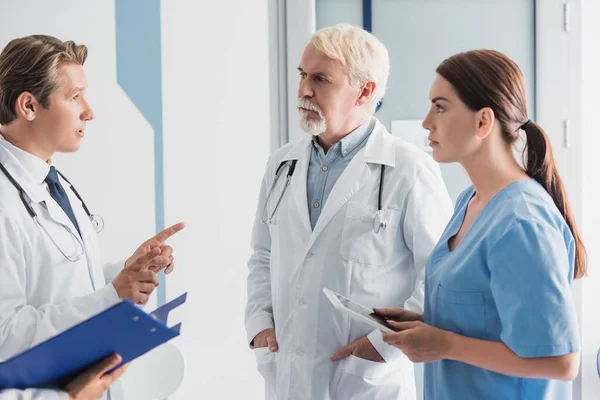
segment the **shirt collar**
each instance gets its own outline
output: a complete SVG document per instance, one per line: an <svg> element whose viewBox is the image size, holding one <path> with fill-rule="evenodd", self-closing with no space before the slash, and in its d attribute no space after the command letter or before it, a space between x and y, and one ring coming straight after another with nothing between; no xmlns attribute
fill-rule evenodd
<svg viewBox="0 0 600 400"><path fill-rule="evenodd" d="M0 143L6 150L12 154L37 184L41 185L43 183L49 172L50 166L40 158L17 147L13 145L4 138L2 134L0 134Z"/></svg>
<svg viewBox="0 0 600 400"><path fill-rule="evenodd" d="M362 124L350 133L344 137L337 143L332 148L339 148L340 152L343 157L350 153L369 136L373 129L375 125L375 120L372 116ZM314 147L319 148L321 147L317 140L316 136L312 138Z"/></svg>

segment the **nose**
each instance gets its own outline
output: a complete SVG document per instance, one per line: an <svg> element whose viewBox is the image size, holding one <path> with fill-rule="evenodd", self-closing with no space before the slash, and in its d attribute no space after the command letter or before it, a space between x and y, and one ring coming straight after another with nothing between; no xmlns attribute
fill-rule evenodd
<svg viewBox="0 0 600 400"><path fill-rule="evenodd" d="M298 98L310 97L308 98L310 98L314 96L314 90L313 90L309 81L308 77L301 79L300 80L298 91Z"/></svg>
<svg viewBox="0 0 600 400"><path fill-rule="evenodd" d="M422 123L422 127L427 130L431 131L432 127L431 116L431 109L426 116Z"/></svg>
<svg viewBox="0 0 600 400"><path fill-rule="evenodd" d="M83 110L81 118L84 121L90 121L94 119L94 113L90 105L85 98L83 101Z"/></svg>

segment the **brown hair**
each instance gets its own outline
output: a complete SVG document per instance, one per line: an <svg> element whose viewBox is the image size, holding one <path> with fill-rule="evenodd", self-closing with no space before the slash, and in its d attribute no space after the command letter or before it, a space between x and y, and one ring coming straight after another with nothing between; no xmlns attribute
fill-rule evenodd
<svg viewBox="0 0 600 400"><path fill-rule="evenodd" d="M526 145L522 155L527 174L541 184L551 196L555 204L567 223L576 243L574 274L576 279L585 275L587 267L586 254L564 186L557 170L549 139L543 129L537 124L529 120L527 112L526 95L523 76L517 64L501 53L491 50L476 50L457 54L443 61L435 71L444 78L453 86L461 100L467 107L474 111L487 107L492 109L497 120L500 124L503 138L509 146L519 140L519 130L524 128L526 135Z"/></svg>
<svg viewBox="0 0 600 400"><path fill-rule="evenodd" d="M30 92L43 107L47 108L49 104L49 97L60 84L60 75L59 70L62 65L72 63L83 65L87 57L87 48L83 45L77 45L72 41L63 42L51 36L41 35L33 35L10 41L0 54L0 125L6 125L13 121L16 117L15 107L17 99L22 92Z"/></svg>

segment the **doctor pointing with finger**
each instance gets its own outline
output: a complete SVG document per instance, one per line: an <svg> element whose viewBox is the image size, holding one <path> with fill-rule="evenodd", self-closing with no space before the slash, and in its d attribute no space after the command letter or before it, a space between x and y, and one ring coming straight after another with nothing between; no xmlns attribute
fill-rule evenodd
<svg viewBox="0 0 600 400"><path fill-rule="evenodd" d="M309 135L276 151L268 162L262 185L252 238L253 254L249 262L248 295L246 322L248 341L256 356L259 370L265 379L267 398L288 399L416 399L413 366L401 351L383 342L381 333L336 311L321 290L325 287L364 304L376 306L390 302L418 312L422 312L425 263L453 209L437 164L424 152L392 136L373 114L385 91L389 68L388 54L383 44L367 31L348 25L338 25L315 32L304 51L299 66L298 108L302 127Z"/></svg>
<svg viewBox="0 0 600 400"><path fill-rule="evenodd" d="M87 56L87 48L70 41L64 42L50 36L37 35L12 40L0 54L0 358L7 359L63 331L124 299L144 305L159 282L156 275L161 269L170 274L174 267L173 249L163 243L185 226L181 223L172 226L143 243L128 260L113 264L102 264L97 236L105 221L92 213L75 187L59 170L52 160L55 153L77 151L83 138L87 122L93 120L93 111L85 98L87 83L83 66ZM110 399L115 400L120 396L111 390Z"/></svg>

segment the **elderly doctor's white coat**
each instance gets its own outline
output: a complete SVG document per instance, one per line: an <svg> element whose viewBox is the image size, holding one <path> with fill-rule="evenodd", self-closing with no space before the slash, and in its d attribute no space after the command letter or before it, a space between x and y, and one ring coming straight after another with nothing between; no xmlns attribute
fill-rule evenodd
<svg viewBox="0 0 600 400"><path fill-rule="evenodd" d="M314 229L310 225L307 201L307 174L312 142L309 135L276 151L269 161L262 185L252 238L253 254L249 262L248 297L246 324L249 343L263 329L275 328L280 351L271 354L267 348L254 349L259 370L265 379L267 398L286 399L416 399L413 365L399 350L384 343L380 331L351 319L333 307L322 292L324 286L370 307L402 307L422 312L424 291L424 268L430 253L436 244L452 212L452 206L438 166L426 153L389 134L378 120L364 148L357 153L336 182ZM387 362L378 363L351 356L339 362L330 361L329 356L342 346L366 335ZM287 172L285 166L268 202L267 198L280 162L297 160L296 168L271 224L263 223L265 213L270 215L280 197ZM381 164L386 165L383 185L382 208L387 227L376 234L372 224L377 211Z"/></svg>
<svg viewBox="0 0 600 400"><path fill-rule="evenodd" d="M0 161L17 182L23 187L28 201L48 234L29 215L20 198L19 193L0 170L0 359L7 359L69 328L120 301L112 282L125 263L102 264L96 234L80 202L72 191L69 184L61 178L61 182L67 194L79 226L84 247L84 253L78 261L72 262L65 258L50 239L49 234L67 255L72 256L82 251L71 235L79 235L71 221L50 194L44 181L48 168L42 160L13 146L0 135Z"/></svg>

